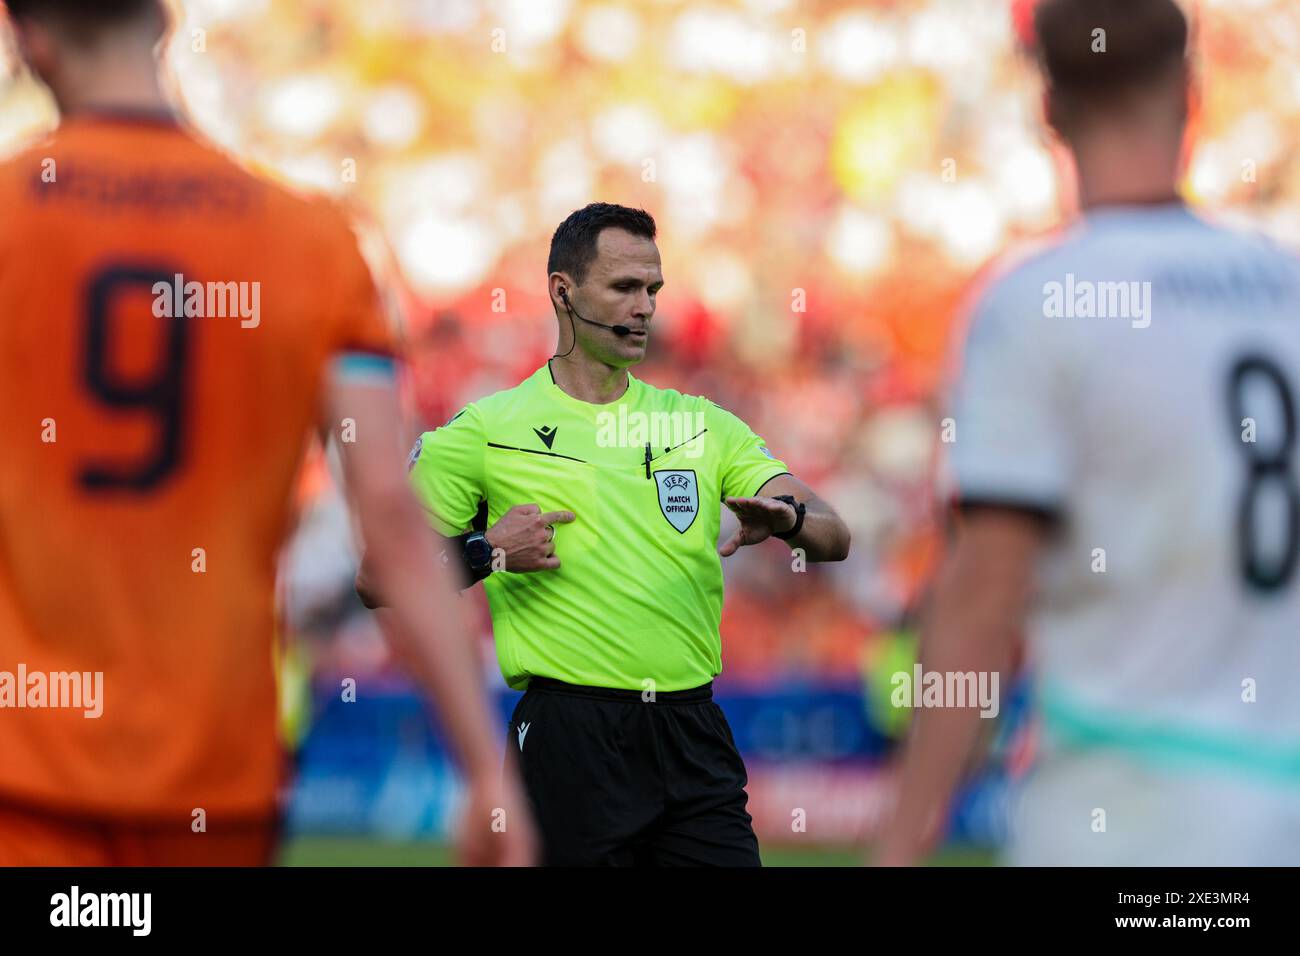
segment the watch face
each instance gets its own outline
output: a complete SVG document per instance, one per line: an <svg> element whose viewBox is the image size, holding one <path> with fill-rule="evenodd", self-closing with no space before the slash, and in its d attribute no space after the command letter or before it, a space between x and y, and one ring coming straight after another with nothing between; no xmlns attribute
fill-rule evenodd
<svg viewBox="0 0 1300 956"><path fill-rule="evenodd" d="M469 539L466 544L466 553L470 564L476 568L483 567L490 563L492 552L490 545L483 536L476 536Z"/></svg>

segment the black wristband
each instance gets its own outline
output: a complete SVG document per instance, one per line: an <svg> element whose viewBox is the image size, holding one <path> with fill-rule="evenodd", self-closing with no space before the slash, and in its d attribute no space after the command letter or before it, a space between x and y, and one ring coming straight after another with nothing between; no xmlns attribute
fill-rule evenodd
<svg viewBox="0 0 1300 956"><path fill-rule="evenodd" d="M787 503L796 511L796 521L792 528L785 532L773 532L773 536L783 540L790 540L797 536L801 530L805 519L806 507L804 503L798 501L791 495L772 496L777 500Z"/></svg>

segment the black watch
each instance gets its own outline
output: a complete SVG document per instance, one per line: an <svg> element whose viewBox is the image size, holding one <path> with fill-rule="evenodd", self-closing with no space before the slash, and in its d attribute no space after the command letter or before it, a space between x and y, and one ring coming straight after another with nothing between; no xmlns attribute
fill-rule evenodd
<svg viewBox="0 0 1300 956"><path fill-rule="evenodd" d="M791 540L800 533L805 519L806 507L804 503L798 501L791 495L773 496L774 500L782 501L793 507L796 513L796 521L792 528L785 532L772 532L774 537L784 540Z"/></svg>
<svg viewBox="0 0 1300 956"><path fill-rule="evenodd" d="M464 540L463 555L466 566L474 581L482 580L491 574L493 549L483 532L475 532L466 536Z"/></svg>

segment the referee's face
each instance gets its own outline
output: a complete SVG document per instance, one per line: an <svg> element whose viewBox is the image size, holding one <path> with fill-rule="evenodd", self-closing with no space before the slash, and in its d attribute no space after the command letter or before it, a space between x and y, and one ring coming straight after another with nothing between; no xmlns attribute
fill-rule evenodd
<svg viewBox="0 0 1300 956"><path fill-rule="evenodd" d="M651 320L655 311L657 294L663 285L659 250L654 242L617 228L606 228L597 237L597 256L589 267L585 281L575 291L573 303L585 318L607 325L624 325L633 331L624 337L580 322L578 328L579 346L591 357L611 367L620 368L637 364L645 358Z"/></svg>

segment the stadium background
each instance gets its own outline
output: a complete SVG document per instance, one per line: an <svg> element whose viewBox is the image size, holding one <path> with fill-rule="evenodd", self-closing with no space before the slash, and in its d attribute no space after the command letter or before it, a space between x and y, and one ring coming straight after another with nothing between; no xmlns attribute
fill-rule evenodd
<svg viewBox="0 0 1300 956"><path fill-rule="evenodd" d="M650 360L636 373L652 382L710 396L745 419L846 517L855 538L850 560L794 575L783 547L748 548L725 562L724 672L717 689L751 769L751 807L769 863L855 863L881 821L891 750L907 719L888 705L888 675L914 660L914 614L941 541L931 489L939 455L940 390L961 301L984 265L1012 243L1050 233L1074 201L1055 185L1060 156L1038 130L1038 88L1020 45L1031 4L1001 0L351 0L185 0L167 54L178 98L201 131L263 173L334 196L351 211L409 351L410 435L443 422L465 402L518 381L554 351L555 327L545 295L544 264L551 229L572 209L597 199L647 207L659 220L665 277ZM283 570L285 634L295 651L285 670L286 718L299 745L300 774L290 800L288 862L431 862L454 814L458 788L434 724L389 660L374 624L352 595L352 533L325 459L315 454L302 480L303 517ZM1283 0L1218 0L1197 5L1206 95L1198 106L1186 193L1200 205L1300 246L1300 8ZM998 719L995 760L958 803L947 861L982 863L1004 834L1007 786L1033 758L1033 721L1019 693ZM0 151L7 152L50 128L54 107L0 50ZM496 673L482 589L473 590L487 679L497 688L503 726L514 700ZM357 702L341 701L340 682L357 679Z"/></svg>

